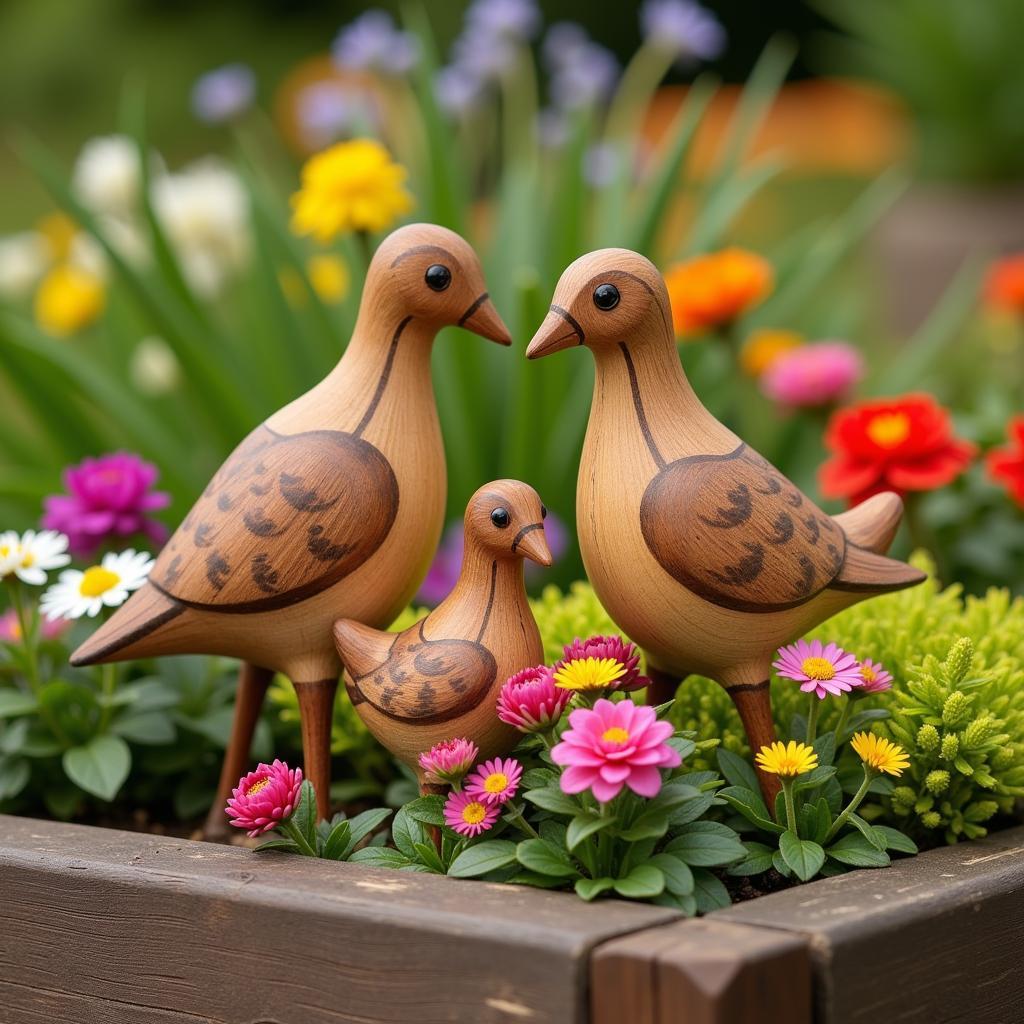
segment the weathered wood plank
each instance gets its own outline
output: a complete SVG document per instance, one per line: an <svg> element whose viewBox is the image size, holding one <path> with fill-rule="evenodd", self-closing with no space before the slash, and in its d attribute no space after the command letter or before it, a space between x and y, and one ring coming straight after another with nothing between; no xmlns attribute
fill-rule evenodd
<svg viewBox="0 0 1024 1024"><path fill-rule="evenodd" d="M788 1024L811 1024L811 974L807 943L800 937L782 932L702 919L681 921L612 940L598 947L591 960L592 1024L751 1024L784 1021Z"/></svg>
<svg viewBox="0 0 1024 1024"><path fill-rule="evenodd" d="M0 1019L6 1024L108 1024L126 1022L145 1024L334 1024L349 1022L583 1022L587 1014L587 967L591 949L610 938L676 919L674 911L616 901L586 904L569 895L272 855L172 839L0 816Z"/></svg>
<svg viewBox="0 0 1024 1024"><path fill-rule="evenodd" d="M861 1024L883 1020L932 1024L980 1022L984 1024L1018 1024L1024 1017L1024 973L1019 969L1024 942L1024 827L1017 827L981 840L898 860L887 870L860 871L777 893L715 913L709 921L759 926L801 934L809 941L815 976L816 1024Z"/></svg>

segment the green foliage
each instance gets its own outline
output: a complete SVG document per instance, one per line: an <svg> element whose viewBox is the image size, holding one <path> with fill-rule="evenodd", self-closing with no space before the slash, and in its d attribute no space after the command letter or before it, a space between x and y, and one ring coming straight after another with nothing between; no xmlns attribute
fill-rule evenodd
<svg viewBox="0 0 1024 1024"><path fill-rule="evenodd" d="M553 585L546 586L541 595L529 601L543 641L545 662L551 664L563 657L563 647L570 644L577 638L621 633L605 611L589 583L576 581L565 594Z"/></svg>

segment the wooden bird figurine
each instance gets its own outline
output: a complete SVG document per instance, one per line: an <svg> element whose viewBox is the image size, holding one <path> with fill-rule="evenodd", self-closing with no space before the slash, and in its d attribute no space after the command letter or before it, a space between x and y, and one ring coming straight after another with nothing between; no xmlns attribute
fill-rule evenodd
<svg viewBox="0 0 1024 1024"><path fill-rule="evenodd" d="M431 345L441 327L456 324L501 344L512 343L489 297L477 255L461 237L442 227L421 224L402 227L383 240L369 267L354 333L339 363L319 384L274 414L241 442L207 487L158 558L147 583L71 657L74 665L188 652L230 655L244 660L234 726L207 832L221 830L225 799L244 770L259 709L274 670L286 674L295 685L301 717L306 773L315 786L321 815L328 814L331 715L340 669L330 625L341 615L383 628L406 606L425 575L440 538L446 501L446 472L443 444L430 374Z"/></svg>
<svg viewBox="0 0 1024 1024"><path fill-rule="evenodd" d="M903 505L896 494L884 493L841 516L829 517L776 469L717 420L698 400L679 362L666 286L653 263L631 250L605 249L582 256L563 272L548 315L526 351L530 360L574 345L587 345L596 360L596 381L578 478L577 519L582 559L600 600L619 627L645 650L650 671L671 689L650 695L658 701L672 698L678 680L694 672L712 677L729 691L754 751L774 739L768 681L774 652L842 609L869 596L914 585L925 578L917 569L883 556L899 524ZM778 788L775 776L759 776L770 808Z"/></svg>
<svg viewBox="0 0 1024 1024"><path fill-rule="evenodd" d="M346 686L356 710L373 735L397 757L416 772L423 790L428 791L417 757L442 740L464 736L477 744L484 759L511 751L520 734L497 718L496 699L507 678L523 669L544 662L541 638L528 603L523 580L523 557L546 566L552 564L542 522L547 513L533 487L514 480L498 480L481 487L470 499L464 518L464 555L459 579L450 594L429 615L402 633L381 632L351 619L340 619L334 625L334 640L347 671Z"/></svg>

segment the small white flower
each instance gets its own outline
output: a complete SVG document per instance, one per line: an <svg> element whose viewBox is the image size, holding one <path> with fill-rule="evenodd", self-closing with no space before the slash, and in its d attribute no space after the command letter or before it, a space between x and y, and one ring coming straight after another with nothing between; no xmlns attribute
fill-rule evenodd
<svg viewBox="0 0 1024 1024"><path fill-rule="evenodd" d="M46 240L39 232L28 231L0 238L0 296L7 299L17 299L27 294L42 277L50 263L49 248Z"/></svg>
<svg viewBox="0 0 1024 1024"><path fill-rule="evenodd" d="M84 570L67 570L61 573L59 582L50 587L42 596L40 607L48 620L63 618L74 619L87 615L94 618L104 607L119 607L131 593L143 585L155 561L145 552L137 552L131 548L119 553L107 553L101 563Z"/></svg>
<svg viewBox="0 0 1024 1024"><path fill-rule="evenodd" d="M175 353L161 337L149 336L140 340L132 354L129 369L132 381L138 391L146 395L157 396L175 391L180 385L182 377L181 366Z"/></svg>
<svg viewBox="0 0 1024 1024"><path fill-rule="evenodd" d="M137 146L131 138L120 134L90 139L81 150L73 170L72 187L79 200L93 212L127 217L136 211L141 183L141 170Z"/></svg>
<svg viewBox="0 0 1024 1024"><path fill-rule="evenodd" d="M0 535L0 578L14 575L24 583L41 586L47 579L47 572L67 565L71 559L67 553L68 539L64 534L50 530L39 532L30 529L21 536L15 531L9 530Z"/></svg>

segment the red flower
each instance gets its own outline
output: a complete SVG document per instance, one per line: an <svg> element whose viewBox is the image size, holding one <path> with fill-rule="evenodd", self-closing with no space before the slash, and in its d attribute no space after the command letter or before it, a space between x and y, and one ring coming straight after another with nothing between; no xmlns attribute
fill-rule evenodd
<svg viewBox="0 0 1024 1024"><path fill-rule="evenodd" d="M976 451L975 445L954 436L948 412L928 394L910 394L902 396L863 402L837 410L830 419L825 438L826 447L834 454L819 470L819 483L825 497L845 497L855 504L881 491L928 491L948 484L967 468Z"/></svg>
<svg viewBox="0 0 1024 1024"><path fill-rule="evenodd" d="M987 454L986 463L989 474L997 481L1003 483L1015 501L1024 507L1024 415L1019 415L1010 420L1007 435L1011 445L1004 448L992 450Z"/></svg>
<svg viewBox="0 0 1024 1024"><path fill-rule="evenodd" d="M993 262L989 268L983 288L984 297L991 306L1008 310L1017 313L1024 313L1024 253L1016 253L1004 257Z"/></svg>

